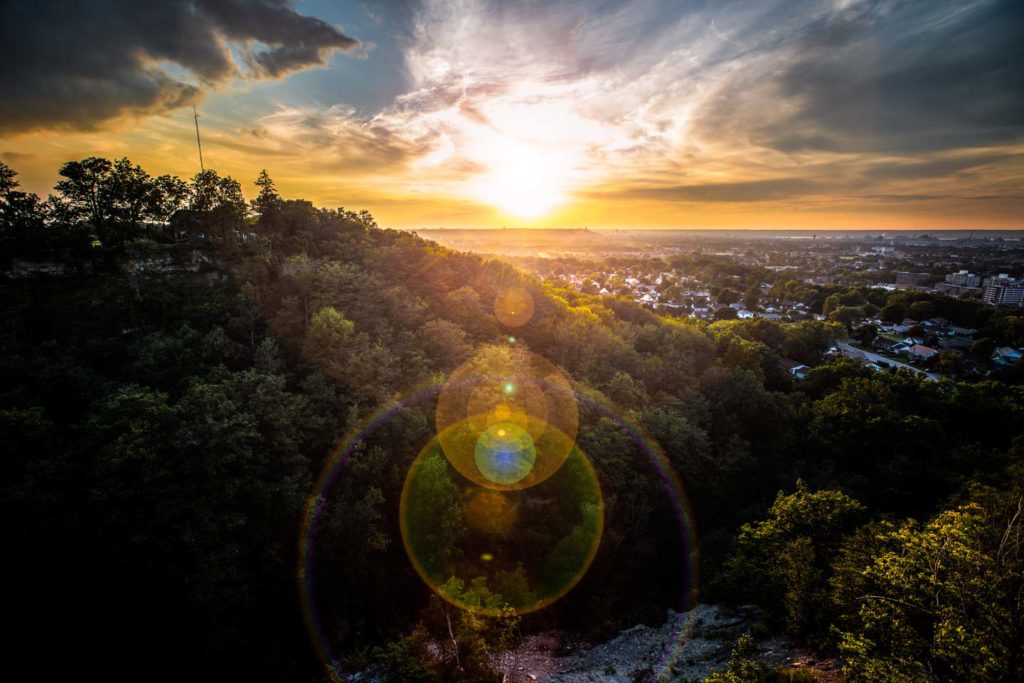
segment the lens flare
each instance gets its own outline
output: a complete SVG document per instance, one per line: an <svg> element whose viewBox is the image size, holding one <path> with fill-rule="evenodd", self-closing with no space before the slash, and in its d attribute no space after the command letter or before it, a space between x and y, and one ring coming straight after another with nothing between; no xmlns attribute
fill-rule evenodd
<svg viewBox="0 0 1024 683"><path fill-rule="evenodd" d="M501 324L507 327L519 327L524 325L532 319L534 312L534 301L532 295L526 290L520 287L510 287L499 292L495 299L493 307L494 314Z"/></svg>
<svg viewBox="0 0 1024 683"><path fill-rule="evenodd" d="M408 471L400 502L400 526L404 546L418 574L436 594L453 605L485 614L498 615L509 609L521 615L538 610L561 598L579 582L596 555L604 525L604 503L596 473L585 455L577 447L555 475L530 489L504 492L475 488L447 462L436 438L420 453ZM452 506L451 493L468 488L470 495Z"/></svg>
<svg viewBox="0 0 1024 683"><path fill-rule="evenodd" d="M482 433L477 441L474 459L478 469L488 480L498 484L513 484L525 478L533 468L537 458L537 454L533 440L524 428L512 423L500 423L489 428Z"/></svg>
<svg viewBox="0 0 1024 683"><path fill-rule="evenodd" d="M442 389L436 412L437 433L444 454L461 475L479 486L506 490L527 488L539 484L559 470L572 450L577 432L579 415L575 395L567 379L550 363L537 355L519 347L487 346L454 371ZM506 430L506 436L499 435L495 427ZM532 448L525 445L529 436Z"/></svg>
<svg viewBox="0 0 1024 683"><path fill-rule="evenodd" d="M476 487L466 492L465 517L468 527L476 531L492 535L500 535L507 534L512 528L518 518L518 507L505 493ZM489 553L483 553L490 556L492 560L494 556Z"/></svg>
<svg viewBox="0 0 1024 683"><path fill-rule="evenodd" d="M571 551L586 539L595 554L600 543L580 521L596 518L598 531L604 528L603 496L587 459L578 464L575 452L556 474L538 486L525 490L500 490L496 485L476 486L465 481L442 456L435 437L433 451L442 470L451 481L453 509L463 517L467 531L455 539L464 556L448 563L460 571L440 579L446 600L463 608L480 611L479 594L467 594L469 582L456 577L479 577L488 588L490 610L498 610L506 598L522 612L549 606L577 583L594 558L579 563L580 553ZM329 540L340 514L352 506L329 504L338 500L336 487L358 458L369 457L366 445L410 408L432 404L443 388L432 382L413 389L367 416L336 444L307 499L298 546L297 580L303 617L312 644L328 678L337 683L352 680L349 673L339 668L338 637L334 625L349 613L323 595L338 578L338 566L346 561L344 551ZM608 421L626 436L657 475L662 487L651 495L668 496L685 550L673 561L681 578L672 633L661 651L653 653L650 664L656 676L669 677L690 631L689 610L696 585L699 554L691 509L679 477L656 441L611 406L592 394L579 395L589 414ZM408 504L410 469L399 506L401 539L415 569L433 590L442 572L424 576L421 558L410 550L410 531L432 533L444 530L444 506L419 518L418 524L411 524ZM562 529L571 526L578 531L561 549L522 542L529 529L544 528L545 516ZM562 478L572 471L593 482L591 495L562 495ZM557 557L568 558L560 574L575 571L572 582L558 581ZM577 503L587 498L598 505L590 509ZM424 451L416 457L416 467L425 459ZM465 571L470 566L484 567L484 571ZM433 545L443 545L435 535ZM434 563L435 573L444 566Z"/></svg>

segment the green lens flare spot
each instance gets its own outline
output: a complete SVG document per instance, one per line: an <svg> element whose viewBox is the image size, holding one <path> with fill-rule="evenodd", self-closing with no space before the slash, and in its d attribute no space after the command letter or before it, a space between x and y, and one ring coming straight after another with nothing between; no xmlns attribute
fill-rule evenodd
<svg viewBox="0 0 1024 683"><path fill-rule="evenodd" d="M480 473L490 481L499 484L513 484L525 478L533 468L537 458L536 449L533 440L525 429L513 423L503 422L492 426L483 432L477 442L475 450L475 461Z"/></svg>
<svg viewBox="0 0 1024 683"><path fill-rule="evenodd" d="M604 519L604 504L596 474L586 456L576 447L556 473L535 486L519 490L500 491L478 486L460 475L441 452L436 438L424 448L410 467L401 495L399 517L403 545L417 573L440 598L465 610L498 617L511 610L518 614L532 613L555 602L576 586L592 563L600 545ZM487 514L495 514L502 519L488 525Z"/></svg>

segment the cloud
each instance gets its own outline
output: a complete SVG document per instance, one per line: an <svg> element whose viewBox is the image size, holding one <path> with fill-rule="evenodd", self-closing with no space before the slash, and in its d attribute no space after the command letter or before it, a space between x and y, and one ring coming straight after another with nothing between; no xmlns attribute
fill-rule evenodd
<svg viewBox="0 0 1024 683"><path fill-rule="evenodd" d="M381 4L378 15L403 47L409 90L382 109L364 114L349 106L301 109L289 106L257 123L271 149L301 149L325 169L389 173L411 191L489 203L518 189L493 186L508 178L527 186L536 181L517 168L532 165L552 197L645 199L661 203L720 203L797 201L801 204L868 201L890 203L922 196L960 196L1005 193L990 177L1015 177L1011 164L1021 151L1004 149L1023 137L1024 89L1021 85L1020 4L1000 0L961 2L792 1L667 3L643 0L628 3L471 0L427 0Z"/></svg>
<svg viewBox="0 0 1024 683"><path fill-rule="evenodd" d="M752 202L785 200L820 193L822 188L819 184L803 178L778 178L762 180L700 184L694 184L625 190L617 195L628 198L650 198L671 201L706 202Z"/></svg>
<svg viewBox="0 0 1024 683"><path fill-rule="evenodd" d="M284 0L100 0L88 3L51 0L22 1L0 3L0 41L5 47L5 64L0 76L0 135L49 128L92 130L117 117L155 114L197 101L205 89L217 87L233 77L272 78L322 63L332 50L356 50L361 43L317 18L300 15Z"/></svg>
<svg viewBox="0 0 1024 683"><path fill-rule="evenodd" d="M921 160L901 161L886 161L870 165L865 174L875 180L891 180L940 178L975 171L979 169L1004 162L1024 162L1024 155L1007 153L1000 151L989 151L985 153L973 153L965 155L943 156Z"/></svg>
<svg viewBox="0 0 1024 683"><path fill-rule="evenodd" d="M312 183L311 193L359 187L370 197L411 205L506 206L543 193L552 206L583 214L581 199L606 209L619 199L667 224L707 204L729 213L746 201L767 215L779 204L810 211L941 211L955 204L968 217L984 196L1004 209L1019 190L1024 152L1024 40L1024 5L1017 0L759 0L691 0L687 2L578 0L358 0L367 15L362 34L379 43L359 76L388 74L373 98L342 87L343 99L331 105L327 89L261 89L260 96L281 97L269 115L261 98L258 115L204 128L204 143L237 168L261 168ZM247 0L138 2L98 0L86 10L73 3L41 0L0 5L0 33L13 60L0 78L0 133L38 127L95 127L114 117L150 113L194 101L205 90L241 78L274 78L323 61L330 50L362 50L358 43L323 22L298 14L285 2ZM191 131L175 129L173 147ZM353 75L338 69L339 86Z"/></svg>
<svg viewBox="0 0 1024 683"><path fill-rule="evenodd" d="M0 154L0 159L14 163L17 162L31 160L35 155L31 153L26 153L14 151L2 151Z"/></svg>
<svg viewBox="0 0 1024 683"><path fill-rule="evenodd" d="M337 106L325 110L284 107L273 113L259 119L259 127L248 136L259 141L259 147L251 149L256 155L262 150L306 159L315 158L320 169L335 172L367 172L380 173L394 170L406 162L426 152L428 146L411 131L400 127L382 115L369 120L362 118L351 107ZM220 138L220 144L230 145L232 136L228 134Z"/></svg>
<svg viewBox="0 0 1024 683"><path fill-rule="evenodd" d="M895 1L846 3L839 9L811 14L805 24L778 28L788 37L777 45L762 44L747 73L727 81L714 105L703 112L702 129L710 133L741 128L755 144L786 152L824 151L913 153L1010 143L1024 138L1024 72L1017 66L1024 61L1024 5L1014 0L979 0L963 3Z"/></svg>

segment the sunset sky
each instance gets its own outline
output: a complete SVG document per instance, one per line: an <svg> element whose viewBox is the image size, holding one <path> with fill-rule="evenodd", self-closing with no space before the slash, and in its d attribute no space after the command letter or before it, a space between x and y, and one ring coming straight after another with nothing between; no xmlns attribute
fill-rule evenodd
<svg viewBox="0 0 1024 683"><path fill-rule="evenodd" d="M191 105L199 107L205 165L240 180L248 197L259 169L266 167L284 196L309 198L320 205L370 210L384 227L676 227L928 229L1024 227L1024 4L1020 0L908 2L546 1L294 2L280 0L106 1L13 0L0 4L0 37L7 53L0 80L0 159L17 170L25 188L46 196L62 162L87 156L129 157L154 174L193 175L198 169Z"/></svg>

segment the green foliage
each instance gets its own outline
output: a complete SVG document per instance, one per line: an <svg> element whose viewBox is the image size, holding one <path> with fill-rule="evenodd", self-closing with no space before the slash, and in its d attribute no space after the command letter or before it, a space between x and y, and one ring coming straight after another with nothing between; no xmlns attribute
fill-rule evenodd
<svg viewBox="0 0 1024 683"><path fill-rule="evenodd" d="M419 550L415 553L422 563L426 572L432 575L458 558L458 541L466 532L463 519L461 493L448 472L449 464L440 452L435 451L427 456L419 466L419 470L413 481L414 490L410 492L409 499L416 501L416 507L409 510L406 517L410 526L409 537L429 550L425 551Z"/></svg>
<svg viewBox="0 0 1024 683"><path fill-rule="evenodd" d="M374 673L386 683L428 683L435 680L426 664L431 659L424 646L422 633L414 633L414 635L389 643L382 647L378 647L373 650L373 657Z"/></svg>
<svg viewBox="0 0 1024 683"><path fill-rule="evenodd" d="M741 596L764 605L778 624L816 644L826 640L830 622L841 634L851 670L868 679L904 676L1019 678L1019 618L1019 545L1003 489L1022 453L1013 444L1024 421L1024 392L1002 381L928 383L904 373L875 373L848 360L825 362L825 351L847 331L836 321L782 324L762 319L701 322L662 317L627 300L563 290L503 263L448 251L410 234L380 229L367 212L316 209L309 201L281 198L265 172L256 182L261 194L247 206L237 182L209 170L188 181L149 175L128 161L90 158L64 165L53 199L19 192L15 172L0 163L0 257L58 260L66 273L0 282L0 440L5 446L3 501L17 555L13 616L23 633L42 633L60 613L75 666L153 661L153 646L179 653L169 665L222 677L316 678L318 672L295 618L295 535L311 485L342 435L384 406L392 417L352 453L330 490L317 501L316 558L301 572L315 585L328 639L337 650L367 652L394 633L409 633L417 610L427 603L423 629L376 652L377 663L395 680L493 680L494 654L515 641L509 621L490 622L433 602L396 541L398 500L408 463L433 431L432 405L401 406L392 399L449 371L482 345L508 338L490 310L504 286L523 286L534 296L535 317L515 333L517 343L559 364L581 396L606 396L658 443L688 489L709 583L716 581L731 537L741 529L720 598ZM686 580L679 559L694 550L679 539L675 511L642 447L591 401L581 400L579 443L595 465L605 497L605 529L600 550L583 583L556 606L562 627L595 636L662 615ZM800 301L840 319L881 306L885 321L930 313L979 328L974 357L986 358L998 344L1024 345L1023 314L919 293L815 286L778 277L766 297ZM766 271L707 255L678 256L712 282L720 301L759 298ZM458 540L462 494L436 455L421 483L431 488L428 532ZM523 572L512 569L483 584L458 586L465 600L495 605L531 591ZM973 481L995 487L984 495L971 490L984 510L938 511ZM935 518L927 525L876 522L855 531L866 511L842 490L864 502L873 516ZM584 506L580 528L563 542L567 555L582 546L595 512ZM801 383L779 371L783 356L815 367ZM815 485L789 495L772 496L799 477ZM892 629L893 598L929 610L902 608ZM434 659L455 634L449 659ZM954 369L959 360L949 353L938 360ZM581 510L550 502L566 516Z"/></svg>
<svg viewBox="0 0 1024 683"><path fill-rule="evenodd" d="M875 340L878 336L878 328L875 324L868 324L862 325L853 330L852 336L863 344L869 344Z"/></svg>
<svg viewBox="0 0 1024 683"><path fill-rule="evenodd" d="M820 363L823 355L836 339L846 336L846 330L843 325L835 322L809 321L795 323L786 327L786 338L783 344L782 351L783 355L810 366L814 366Z"/></svg>
<svg viewBox="0 0 1024 683"><path fill-rule="evenodd" d="M730 655L727 668L720 672L714 672L704 679L704 683L811 683L817 679L812 673L798 670L778 670L754 659L754 640L749 634L743 634L737 640Z"/></svg>
<svg viewBox="0 0 1024 683"><path fill-rule="evenodd" d="M735 320L739 317L737 311L731 307L723 306L715 310L715 321L731 320Z"/></svg>
<svg viewBox="0 0 1024 683"><path fill-rule="evenodd" d="M753 650L753 638L748 635L741 635L737 641L731 653L727 669L723 672L711 674L705 679L705 683L756 683L763 680L763 666L753 661L749 657Z"/></svg>
<svg viewBox="0 0 1024 683"><path fill-rule="evenodd" d="M741 526L735 552L727 567L734 589L762 604L768 611L769 617L783 624L792 635L820 637L827 632L830 616L825 580L832 561L844 537L854 529L866 511L861 504L838 491L825 490L812 492L799 480L796 491L788 495L780 492L768 512L768 519Z"/></svg>
<svg viewBox="0 0 1024 683"><path fill-rule="evenodd" d="M442 656L434 659L430 666L435 680L465 683L488 682L503 680L497 655L513 648L521 640L520 619L512 610L507 608L501 596L491 591L482 576L467 584L454 576L440 589L460 603L471 607L497 610L497 614L486 615L472 609L458 608L436 596L432 596L429 607L425 610L421 624L442 649Z"/></svg>
<svg viewBox="0 0 1024 683"><path fill-rule="evenodd" d="M852 678L865 681L942 679L949 680L995 681L1016 679L1022 671L1018 655L1022 639L1017 626L1023 613L1019 592L1024 586L1024 563L1019 551L1021 499L1006 526L999 524L983 506L973 503L942 512L924 526L909 521L897 527L882 530L874 538L877 550L857 580L862 594L856 597L857 605L846 605L852 612L848 629L840 633L846 673Z"/></svg>

